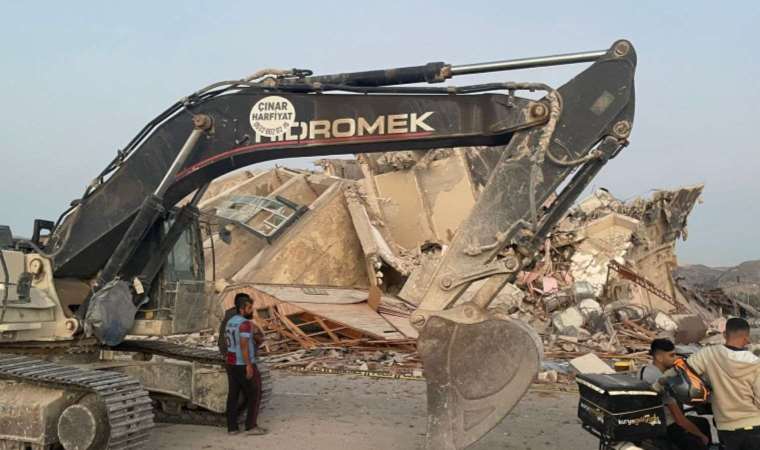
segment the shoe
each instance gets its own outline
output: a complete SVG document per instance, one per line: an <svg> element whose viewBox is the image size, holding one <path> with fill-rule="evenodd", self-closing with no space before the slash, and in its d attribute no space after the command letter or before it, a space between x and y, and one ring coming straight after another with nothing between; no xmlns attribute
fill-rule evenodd
<svg viewBox="0 0 760 450"><path fill-rule="evenodd" d="M227 431L228 435L236 435L240 433L240 431L238 430L234 430L232 431Z"/></svg>
<svg viewBox="0 0 760 450"><path fill-rule="evenodd" d="M246 431L246 434L255 436L260 435L264 435L268 433L268 430L264 428L260 427L256 427Z"/></svg>

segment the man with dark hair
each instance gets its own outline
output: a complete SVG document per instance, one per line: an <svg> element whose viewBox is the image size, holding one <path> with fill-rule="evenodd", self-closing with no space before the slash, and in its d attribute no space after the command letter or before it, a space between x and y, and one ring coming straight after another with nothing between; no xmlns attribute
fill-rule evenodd
<svg viewBox="0 0 760 450"><path fill-rule="evenodd" d="M228 432L235 435L238 431L238 402L241 391L244 395L247 408L247 414L245 424L246 431L251 435L263 435L268 431L258 426L257 419L262 393L260 375L255 363L256 345L260 344L260 339L254 331L254 327L251 321L253 314L253 302L247 294L239 293L235 297L234 314L221 323L224 337L224 345L223 350L225 354L228 383L227 410L227 418Z"/></svg>
<svg viewBox="0 0 760 450"><path fill-rule="evenodd" d="M234 298L232 307L225 310L225 313L220 325L218 333L218 347L223 357L227 358L227 345L226 334L225 332L227 324L231 318L238 314L237 303L246 299L251 300L249 295L244 293L237 293ZM263 340L263 336L258 328L254 327L254 341L257 351Z"/></svg>
<svg viewBox="0 0 760 450"><path fill-rule="evenodd" d="M679 450L706 450L711 441L710 437L710 426L706 419L697 417L686 417L681 406L677 400L665 392L662 397L665 405L665 414L667 429L667 440ZM640 375L641 379L653 385L657 383L663 376L664 372L673 367L677 357L674 343L667 339L655 339L650 346L650 354L652 358L652 363L642 368Z"/></svg>
<svg viewBox="0 0 760 450"><path fill-rule="evenodd" d="M712 386L712 405L721 443L728 450L749 450L760 449L760 359L746 348L750 342L750 326L743 318L732 318L727 321L724 335L726 344L706 347L688 358L688 363L698 374L708 376Z"/></svg>

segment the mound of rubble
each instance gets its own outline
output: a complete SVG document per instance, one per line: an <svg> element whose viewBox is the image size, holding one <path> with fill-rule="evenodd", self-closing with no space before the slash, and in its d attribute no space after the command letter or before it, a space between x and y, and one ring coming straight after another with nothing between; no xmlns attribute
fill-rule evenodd
<svg viewBox="0 0 760 450"><path fill-rule="evenodd" d="M215 182L199 205L205 226L206 276L216 292L209 316L209 333L192 338L213 347L215 328L237 292L247 292L255 301L254 321L268 336L264 351L273 367L297 370L343 371L382 373L391 376L421 376L421 364L415 352L416 331L407 320L419 301L413 294L445 250L478 197L499 155L495 149L449 149L433 151L365 154L353 159L326 159L318 161L321 171L305 171L279 167L264 171L246 172ZM687 217L700 199L702 185L654 192L650 197L621 201L602 188L576 205L553 231L534 267L520 274L516 283L505 286L492 305L535 327L544 341L551 382L565 369L560 361L587 356L590 352L607 359L632 360L644 358L651 339L666 335L681 343L694 343L717 331L726 309L677 281L672 274L677 267L676 242L687 237ZM474 283L461 299L473 295L480 283Z"/></svg>

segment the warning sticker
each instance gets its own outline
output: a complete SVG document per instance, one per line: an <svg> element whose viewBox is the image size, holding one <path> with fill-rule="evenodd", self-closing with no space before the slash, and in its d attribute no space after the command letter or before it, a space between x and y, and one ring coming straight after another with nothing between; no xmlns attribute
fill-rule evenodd
<svg viewBox="0 0 760 450"><path fill-rule="evenodd" d="M251 111L250 116L250 123L252 128L258 135L270 137L281 136L295 124L295 109L292 103L286 98L279 96L268 96L256 102Z"/></svg>

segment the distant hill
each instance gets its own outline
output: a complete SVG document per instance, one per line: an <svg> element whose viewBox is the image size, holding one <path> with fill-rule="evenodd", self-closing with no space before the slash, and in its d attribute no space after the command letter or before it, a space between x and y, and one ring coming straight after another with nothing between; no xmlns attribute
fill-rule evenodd
<svg viewBox="0 0 760 450"><path fill-rule="evenodd" d="M682 279L687 286L698 287L704 289L712 289L718 287L718 281L721 276L727 269L725 268L714 268L699 264L691 265L679 266L675 272L675 276Z"/></svg>
<svg viewBox="0 0 760 450"><path fill-rule="evenodd" d="M724 269L719 278L718 283L720 287L726 287L738 284L749 284L760 285L760 260L744 262L736 266Z"/></svg>
<svg viewBox="0 0 760 450"><path fill-rule="evenodd" d="M748 302L756 306L760 306L760 260L745 261L737 266L715 268L702 265L687 265L676 268L675 276L682 279L687 286L704 289L722 288L726 294L735 299Z"/></svg>

